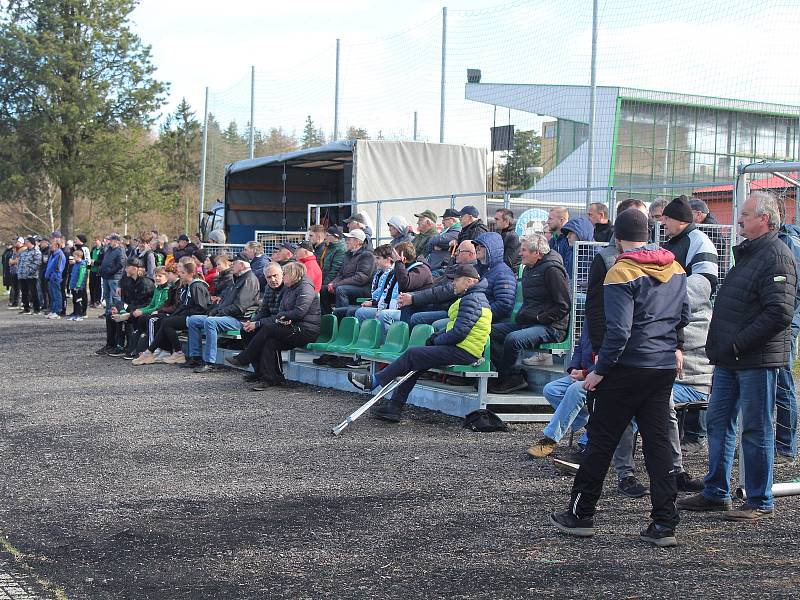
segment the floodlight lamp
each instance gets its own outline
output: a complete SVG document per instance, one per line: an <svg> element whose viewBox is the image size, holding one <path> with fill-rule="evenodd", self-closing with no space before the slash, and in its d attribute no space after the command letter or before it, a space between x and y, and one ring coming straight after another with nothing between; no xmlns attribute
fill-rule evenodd
<svg viewBox="0 0 800 600"><path fill-rule="evenodd" d="M481 79L481 70L477 69L467 69L467 79L468 83L480 83Z"/></svg>

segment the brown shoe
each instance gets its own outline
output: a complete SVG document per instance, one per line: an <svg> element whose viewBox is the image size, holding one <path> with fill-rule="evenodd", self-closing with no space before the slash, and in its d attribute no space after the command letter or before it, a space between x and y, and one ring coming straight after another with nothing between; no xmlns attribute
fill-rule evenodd
<svg viewBox="0 0 800 600"><path fill-rule="evenodd" d="M746 503L744 503L736 509L727 511L723 515L723 519L727 521L741 521L748 522L773 517L774 513L773 509L760 509L753 507Z"/></svg>
<svg viewBox="0 0 800 600"><path fill-rule="evenodd" d="M535 458L543 458L548 456L552 453L556 446L557 442L547 437L544 437L530 447L527 451L529 455Z"/></svg>

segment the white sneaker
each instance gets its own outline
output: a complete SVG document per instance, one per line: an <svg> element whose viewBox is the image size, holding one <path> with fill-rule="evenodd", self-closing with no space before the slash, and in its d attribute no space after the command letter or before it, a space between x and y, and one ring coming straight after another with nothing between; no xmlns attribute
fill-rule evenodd
<svg viewBox="0 0 800 600"><path fill-rule="evenodd" d="M163 363L165 359L171 355L171 353L165 351L159 348L154 354L154 363Z"/></svg>
<svg viewBox="0 0 800 600"><path fill-rule="evenodd" d="M522 360L522 363L527 366L552 366L553 362L552 355L548 353L537 353L532 356L528 358Z"/></svg>
<svg viewBox="0 0 800 600"><path fill-rule="evenodd" d="M59 314L54 313L49 313L46 318L53 320L57 320L62 318L58 315Z"/></svg>
<svg viewBox="0 0 800 600"><path fill-rule="evenodd" d="M78 322L85 320L83 316L76 316L71 319Z"/></svg>
<svg viewBox="0 0 800 600"><path fill-rule="evenodd" d="M180 351L171 354L163 360L163 364L185 364L186 360L184 353Z"/></svg>

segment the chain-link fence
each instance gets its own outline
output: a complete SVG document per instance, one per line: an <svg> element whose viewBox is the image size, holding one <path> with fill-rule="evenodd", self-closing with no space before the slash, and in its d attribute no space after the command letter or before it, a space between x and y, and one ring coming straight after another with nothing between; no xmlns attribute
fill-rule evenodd
<svg viewBox="0 0 800 600"><path fill-rule="evenodd" d="M214 256L226 254L232 258L238 255L244 248L244 244L215 244L207 243L203 245L203 250L210 256Z"/></svg>

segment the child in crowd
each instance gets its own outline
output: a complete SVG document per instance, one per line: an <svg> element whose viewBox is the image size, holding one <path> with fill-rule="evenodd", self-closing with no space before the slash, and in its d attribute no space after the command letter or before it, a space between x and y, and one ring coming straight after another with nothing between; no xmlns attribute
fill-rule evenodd
<svg viewBox="0 0 800 600"><path fill-rule="evenodd" d="M88 263L84 255L83 250L75 249L71 258L72 268L70 273L69 286L73 300L73 311L69 318L72 321L83 321L86 315L88 299L87 295Z"/></svg>

